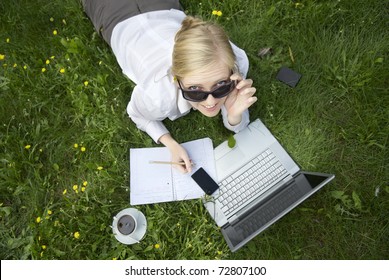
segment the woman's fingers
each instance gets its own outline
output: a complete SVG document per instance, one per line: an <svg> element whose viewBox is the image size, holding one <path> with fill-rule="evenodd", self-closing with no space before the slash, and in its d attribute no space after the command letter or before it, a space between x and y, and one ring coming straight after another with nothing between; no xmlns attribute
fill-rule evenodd
<svg viewBox="0 0 389 280"><path fill-rule="evenodd" d="M247 79L239 81L237 85L236 84L236 88L239 90L243 90L242 89L251 87L253 83L253 80L249 79Z"/></svg>
<svg viewBox="0 0 389 280"><path fill-rule="evenodd" d="M192 170L192 164L191 159L190 161L188 157L187 159L184 160L185 164L185 168L186 172L190 173Z"/></svg>
<svg viewBox="0 0 389 280"><path fill-rule="evenodd" d="M249 96L249 97L254 95L256 92L256 88L252 87L247 87L249 88L245 88L239 91L239 95L248 96Z"/></svg>
<svg viewBox="0 0 389 280"><path fill-rule="evenodd" d="M181 163L183 164L173 164L173 167L179 171L179 172L184 173L188 173L192 172L192 165L193 165L192 161L188 157L184 155L185 156L181 156L179 160L177 161L173 159L172 160L172 161Z"/></svg>

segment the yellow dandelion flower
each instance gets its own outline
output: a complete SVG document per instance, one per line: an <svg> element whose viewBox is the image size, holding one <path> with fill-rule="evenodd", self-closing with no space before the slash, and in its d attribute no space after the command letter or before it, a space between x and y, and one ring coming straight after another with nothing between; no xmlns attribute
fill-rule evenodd
<svg viewBox="0 0 389 280"><path fill-rule="evenodd" d="M13 67L16 68L17 66L16 62L15 64L14 62Z"/></svg>
<svg viewBox="0 0 389 280"><path fill-rule="evenodd" d="M48 58L45 62L46 65L50 64L50 60Z"/></svg>
<svg viewBox="0 0 389 280"><path fill-rule="evenodd" d="M56 56L51 56L50 59L54 59L55 57Z"/></svg>
<svg viewBox="0 0 389 280"><path fill-rule="evenodd" d="M79 146L76 142L73 146L74 148L78 148Z"/></svg>
<svg viewBox="0 0 389 280"><path fill-rule="evenodd" d="M78 189L78 185L74 184L76 185L72 185L74 186L72 187L74 191L77 191Z"/></svg>
<svg viewBox="0 0 389 280"><path fill-rule="evenodd" d="M88 86L89 82L88 81L84 81L84 85L87 86Z"/></svg>
<svg viewBox="0 0 389 280"><path fill-rule="evenodd" d="M87 181L83 181L83 185L85 188L88 184L88 182Z"/></svg>
<svg viewBox="0 0 389 280"><path fill-rule="evenodd" d="M219 17L222 16L222 12L218 10L213 10L212 13L212 15L219 16Z"/></svg>
<svg viewBox="0 0 389 280"><path fill-rule="evenodd" d="M41 217L37 217L36 220L37 223L40 223L42 221Z"/></svg>
<svg viewBox="0 0 389 280"><path fill-rule="evenodd" d="M155 249L159 249L160 247L160 245L159 244L155 244L154 247Z"/></svg>
<svg viewBox="0 0 389 280"><path fill-rule="evenodd" d="M86 188L85 187L81 187L81 191L84 192L85 192Z"/></svg>
<svg viewBox="0 0 389 280"><path fill-rule="evenodd" d="M73 236L74 236L75 239L79 239L80 238L80 234L77 230L77 232L75 232Z"/></svg>
<svg viewBox="0 0 389 280"><path fill-rule="evenodd" d="M6 38L6 43L10 43L10 38Z"/></svg>
<svg viewBox="0 0 389 280"><path fill-rule="evenodd" d="M25 70L28 68L27 65L24 65L23 68Z"/></svg>
<svg viewBox="0 0 389 280"><path fill-rule="evenodd" d="M26 145L24 148L28 150L29 149L31 148L31 145Z"/></svg>
<svg viewBox="0 0 389 280"><path fill-rule="evenodd" d="M103 168L102 166L98 166L97 169L98 170L100 171L104 169Z"/></svg>
<svg viewBox="0 0 389 280"><path fill-rule="evenodd" d="M46 251L47 247L46 245L42 245L41 247L44 251L45 249Z"/></svg>
<svg viewBox="0 0 389 280"><path fill-rule="evenodd" d="M4 60L5 59L5 55L4 54L0 54L0 60Z"/></svg>
<svg viewBox="0 0 389 280"><path fill-rule="evenodd" d="M47 213L48 215L52 215L52 211L50 210L48 210Z"/></svg>
<svg viewBox="0 0 389 280"><path fill-rule="evenodd" d="M86 150L86 148L85 147L81 147L81 150L80 148L81 152L85 152Z"/></svg>
<svg viewBox="0 0 389 280"><path fill-rule="evenodd" d="M57 30L53 30L53 34L55 37L58 33L58 31Z"/></svg>
<svg viewBox="0 0 389 280"><path fill-rule="evenodd" d="M62 68L58 71L62 74L64 74L66 72L65 68Z"/></svg>
<svg viewBox="0 0 389 280"><path fill-rule="evenodd" d="M43 68L41 69L42 73L46 72L46 68Z"/></svg>
<svg viewBox="0 0 389 280"><path fill-rule="evenodd" d="M64 195L67 193L67 189L66 188L63 192L63 196Z"/></svg>

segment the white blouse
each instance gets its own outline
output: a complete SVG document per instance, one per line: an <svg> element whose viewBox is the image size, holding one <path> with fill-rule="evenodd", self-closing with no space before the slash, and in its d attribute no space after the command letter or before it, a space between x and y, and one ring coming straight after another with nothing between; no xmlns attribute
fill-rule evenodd
<svg viewBox="0 0 389 280"><path fill-rule="evenodd" d="M146 132L157 144L159 138L168 132L162 121L167 118L174 120L188 113L192 107L182 96L174 81L170 71L172 63L172 56L175 34L181 28L181 23L186 16L182 11L172 9L168 10L150 12L132 17L116 25L111 36L111 47L124 74L136 84L127 107L127 111L129 116L138 128ZM231 43L237 59L237 63L242 76L246 77L249 64L245 52ZM232 127L227 120L227 111L223 105L222 109L223 123L227 129L237 132L247 126L249 119L248 109L244 112L241 123Z"/></svg>

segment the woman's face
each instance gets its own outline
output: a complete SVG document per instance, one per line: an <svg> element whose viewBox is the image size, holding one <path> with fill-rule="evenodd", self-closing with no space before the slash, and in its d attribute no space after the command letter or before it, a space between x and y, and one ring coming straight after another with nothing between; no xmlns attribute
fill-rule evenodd
<svg viewBox="0 0 389 280"><path fill-rule="evenodd" d="M181 85L183 89L188 90L192 90L211 91L229 81L231 74L231 69L221 63L205 73L198 74L194 74L186 77L180 80ZM221 98L214 98L210 93L205 101L198 102L188 101L192 106L203 114L208 117L212 117L216 116L220 112L221 108L228 96Z"/></svg>

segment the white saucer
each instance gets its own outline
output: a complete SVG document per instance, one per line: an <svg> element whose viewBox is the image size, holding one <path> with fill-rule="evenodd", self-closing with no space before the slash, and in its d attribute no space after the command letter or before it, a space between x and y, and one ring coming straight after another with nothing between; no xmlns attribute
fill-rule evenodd
<svg viewBox="0 0 389 280"><path fill-rule="evenodd" d="M134 208L128 208L119 212L113 219L112 227L115 238L119 241L124 244L130 245L132 244L139 243L144 236L146 232L147 226L147 221L143 213Z"/></svg>

